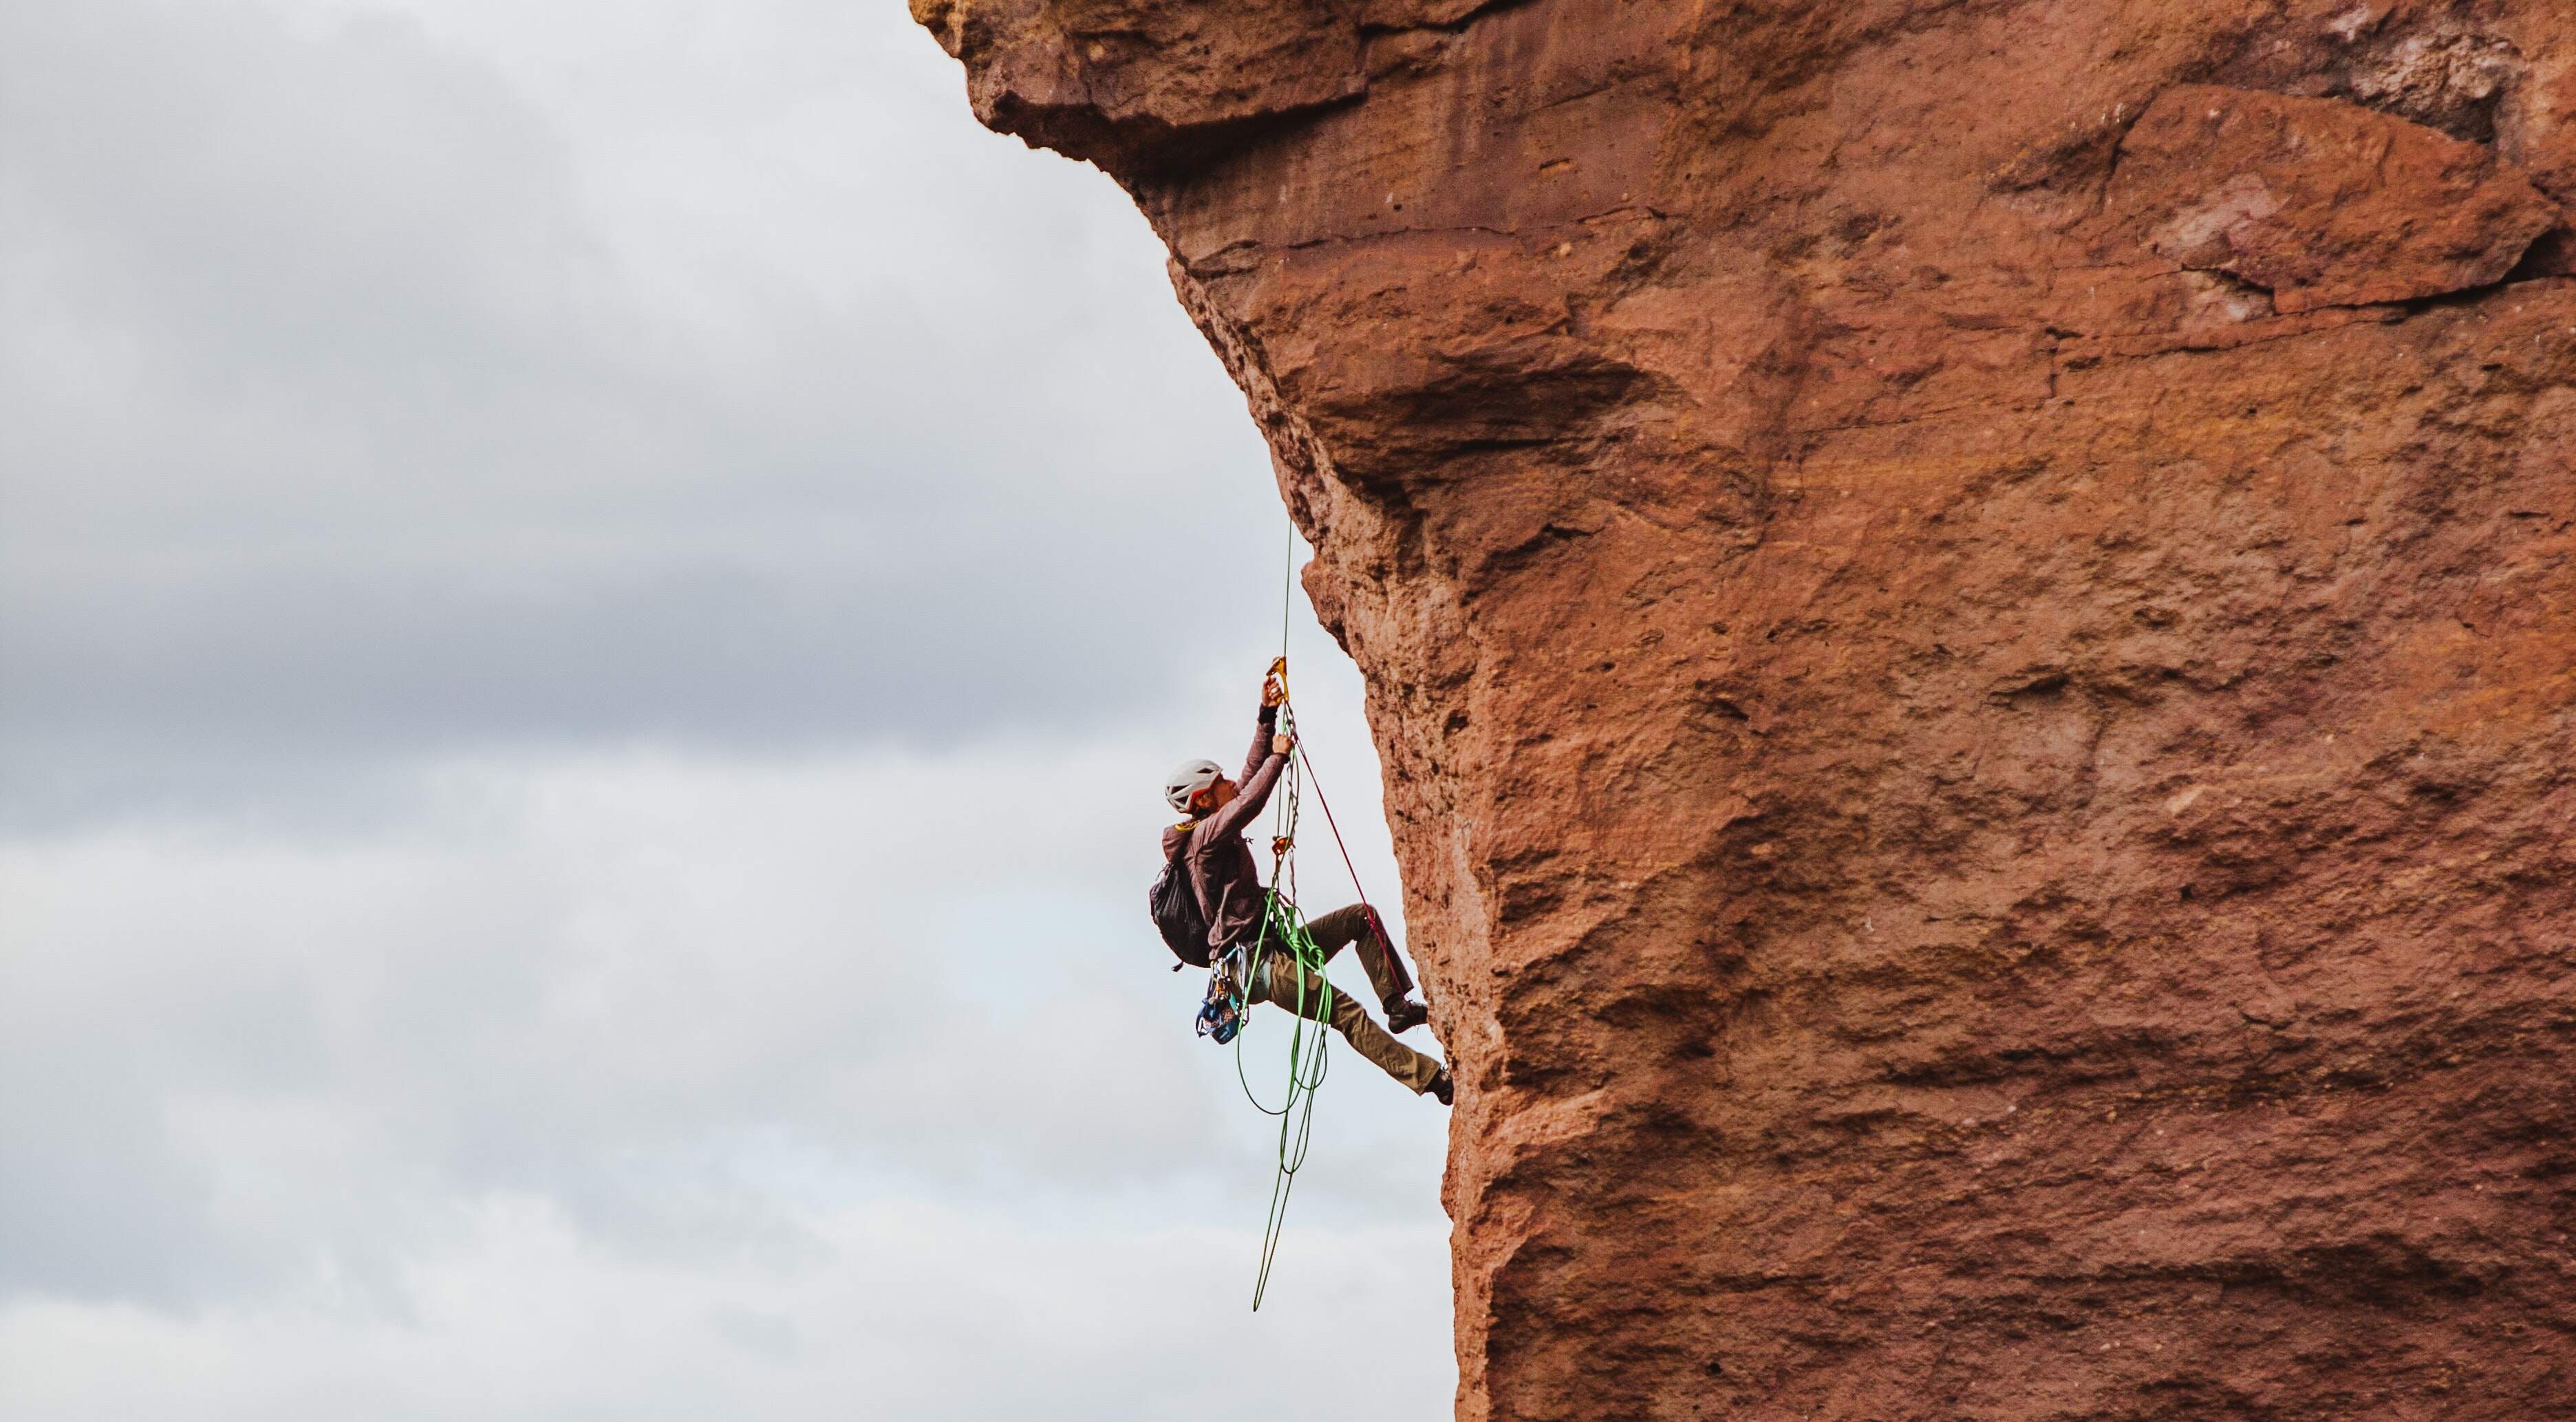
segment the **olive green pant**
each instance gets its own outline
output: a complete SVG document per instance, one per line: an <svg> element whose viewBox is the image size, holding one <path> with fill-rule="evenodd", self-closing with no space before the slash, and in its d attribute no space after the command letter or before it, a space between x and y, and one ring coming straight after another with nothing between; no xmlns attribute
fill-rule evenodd
<svg viewBox="0 0 2576 1422"><path fill-rule="evenodd" d="M1300 971L1294 957L1283 949L1266 950L1264 970L1256 973L1251 999L1269 1002L1318 1022L1328 1022L1359 1054L1417 1094L1427 1091L1441 1063L1404 1045L1347 994L1335 991L1317 975L1305 976L1301 1003ZM1382 935L1372 930L1372 917L1366 905L1355 905L1308 920L1307 930L1327 961L1345 947L1355 946L1361 964L1382 1003L1396 1001L1410 985L1407 973Z"/></svg>

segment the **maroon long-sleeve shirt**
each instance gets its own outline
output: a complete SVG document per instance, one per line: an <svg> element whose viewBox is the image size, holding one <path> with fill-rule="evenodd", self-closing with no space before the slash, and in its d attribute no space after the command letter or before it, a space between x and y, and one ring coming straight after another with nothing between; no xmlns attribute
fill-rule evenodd
<svg viewBox="0 0 2576 1422"><path fill-rule="evenodd" d="M1242 829L1262 811L1286 765L1286 756L1272 753L1277 717L1276 708L1265 706L1260 710L1255 738L1238 783L1240 792L1230 804L1186 824L1166 828L1162 848L1167 859L1186 850L1188 875L1208 924L1211 956L1257 935L1262 924L1264 893L1253 854Z"/></svg>

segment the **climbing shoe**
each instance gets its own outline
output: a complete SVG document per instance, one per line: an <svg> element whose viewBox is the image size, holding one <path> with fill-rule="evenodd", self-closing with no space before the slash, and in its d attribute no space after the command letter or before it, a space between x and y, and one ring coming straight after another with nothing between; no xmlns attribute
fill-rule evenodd
<svg viewBox="0 0 2576 1422"><path fill-rule="evenodd" d="M1420 1002L1403 998L1396 998L1383 1004L1388 1030L1395 1034L1401 1034L1427 1021L1427 1007Z"/></svg>
<svg viewBox="0 0 2576 1422"><path fill-rule="evenodd" d="M1445 1106L1453 1105L1454 1085L1450 1071L1446 1067L1442 1067L1436 1072L1429 1085L1427 1092Z"/></svg>

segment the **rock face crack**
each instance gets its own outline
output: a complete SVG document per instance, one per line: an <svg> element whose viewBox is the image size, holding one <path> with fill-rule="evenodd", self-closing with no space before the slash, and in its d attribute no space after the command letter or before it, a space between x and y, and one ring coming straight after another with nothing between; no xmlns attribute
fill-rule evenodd
<svg viewBox="0 0 2576 1422"><path fill-rule="evenodd" d="M2576 12L2558 0L1711 0L1687 7L1558 0L916 0L987 120L1093 161L1128 188L1171 248L1173 288L1245 393L1290 513L1319 550L1304 587L1366 676L1413 945L1460 1088L1449 1161L1462 1419L2562 1417L2576 1387L2576 952L2576 265Z"/></svg>
<svg viewBox="0 0 2576 1422"><path fill-rule="evenodd" d="M2105 196L2119 230L2182 267L2228 273L2273 292L2276 309L2287 315L2329 306L2409 301L2496 284L2518 265L2540 236L2564 225L2566 216L2526 178L2500 164L2489 149L2334 99L2305 99L2207 86L2179 86L2161 94L2120 142L2121 165Z"/></svg>

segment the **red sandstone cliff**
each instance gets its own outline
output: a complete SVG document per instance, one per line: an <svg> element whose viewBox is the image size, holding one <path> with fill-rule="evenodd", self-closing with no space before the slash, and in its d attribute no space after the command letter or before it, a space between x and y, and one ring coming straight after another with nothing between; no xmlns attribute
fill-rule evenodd
<svg viewBox="0 0 2576 1422"><path fill-rule="evenodd" d="M960 58L985 121L1097 163L1129 188L1171 246L1174 287L1251 399L1291 511L1321 551L1306 587L1368 677L1419 957L1462 1086L1450 1164L1463 1418L2576 1418L2576 327L2576 5L2558 0L912 0Z"/></svg>

